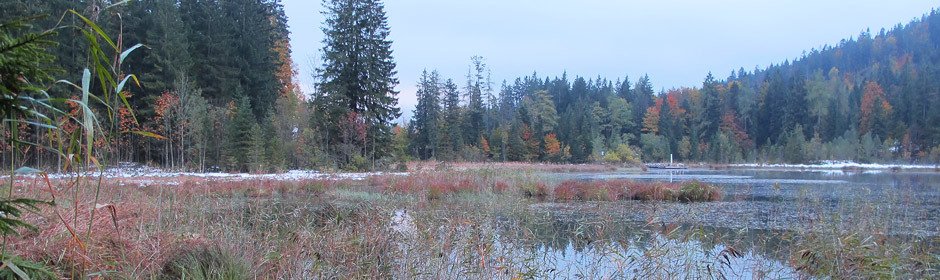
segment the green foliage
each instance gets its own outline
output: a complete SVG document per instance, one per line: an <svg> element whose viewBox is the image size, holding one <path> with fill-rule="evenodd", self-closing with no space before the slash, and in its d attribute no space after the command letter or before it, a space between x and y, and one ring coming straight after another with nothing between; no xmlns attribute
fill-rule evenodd
<svg viewBox="0 0 940 280"><path fill-rule="evenodd" d="M526 114L522 117L529 122L531 127L539 127L542 129L535 131L536 135L540 137L554 131L558 124L558 116L554 105L548 92L548 91L541 90L536 92L531 96L523 98L521 111Z"/></svg>
<svg viewBox="0 0 940 280"><path fill-rule="evenodd" d="M463 131L465 143L458 143L453 136L442 141L442 145L458 150L463 146L474 146L476 135L487 135L491 126L509 130L501 160L533 160L529 150L521 157L511 149L521 143L512 135L512 126L528 127L538 134L554 131L562 146L571 150L570 162L584 162L594 160L617 161L619 157L608 152L621 144L642 147L645 158L655 161L667 159L671 153L681 160L696 160L727 163L754 160L801 162L821 160L890 161L902 160L917 161L929 160L931 148L940 144L940 129L930 124L940 121L937 93L940 86L932 77L937 76L936 60L918 58L939 56L934 33L923 31L940 17L940 12L933 11L922 18L876 35L864 33L852 40L810 52L796 61L779 64L750 72L740 69L722 80L709 73L700 87L674 89L655 94L649 76L644 76L633 85L626 79L615 82L600 78L590 80L583 78L527 76L504 82L497 103L481 107L485 116L499 116L495 123L482 130L477 124L480 71L480 59L474 59L465 91L469 103L453 112L463 111L463 119L451 119L444 124L454 123ZM557 123L541 120L553 110L559 118ZM552 160L542 155L544 143L538 143L539 160ZM642 123L650 135L643 136L637 126ZM448 108L459 107L454 97ZM649 124L642 122L650 112ZM526 143L532 151L533 143Z"/></svg>
<svg viewBox="0 0 940 280"><path fill-rule="evenodd" d="M621 144L616 147L618 148L608 151L604 157L604 161L610 163L623 164L634 165L641 164L640 156L634 149L629 146L625 144Z"/></svg>
<svg viewBox="0 0 940 280"><path fill-rule="evenodd" d="M782 143L784 143L783 150L783 156L785 161L789 163L804 163L806 160L806 153L805 149L806 143L802 126L798 125L786 134Z"/></svg>
<svg viewBox="0 0 940 280"><path fill-rule="evenodd" d="M265 144L266 142L264 134L259 124L253 123L249 131L248 156L247 163L249 171L256 172L263 172L267 171L267 166L266 155L272 154L266 151Z"/></svg>
<svg viewBox="0 0 940 280"><path fill-rule="evenodd" d="M21 199L8 199L0 200L0 234L5 236L10 235L17 235L17 231L19 228L34 229L34 227L21 219L21 217L24 211L39 211L38 206L44 204L49 204L45 202L31 199Z"/></svg>
<svg viewBox="0 0 940 280"><path fill-rule="evenodd" d="M257 127L252 111L250 103L247 98L242 98L238 103L235 109L233 118L228 126L228 145L226 153L230 155L228 165L231 170L240 171L247 171L252 170L253 163L252 160L258 160L257 156L252 158L253 152L258 150L254 148L258 144L252 136L252 129Z"/></svg>
<svg viewBox="0 0 940 280"><path fill-rule="evenodd" d="M8 21L34 14L53 15L33 22L13 21L0 27L6 30L1 47L30 42L15 52L3 52L0 61L4 102L20 98L32 103L46 98L38 85L51 81L52 64L70 69L68 80L79 81L84 73L75 70L90 62L90 79L85 100L79 100L82 126L99 121L97 135L122 141L121 147L149 147L162 151L117 148L103 153L120 161L157 162L174 167L200 169L218 164L236 170L256 169L246 149L253 122L259 125L264 138L265 169L358 166L349 162L362 157L373 167L401 159L562 161L580 163L598 160L613 162L624 161L622 153L612 153L621 145L641 148L646 159L662 161L672 154L678 159L723 162L754 160L797 162L832 159L867 161L933 161L931 148L940 145L940 121L937 74L936 58L936 32L929 32L939 17L938 12L878 34L863 33L855 39L812 51L800 59L749 72L742 69L723 79L709 73L699 87L656 92L649 76L611 81L604 78L527 76L505 81L496 93L483 57L472 57L465 83L457 84L433 71L422 78L414 119L406 126L409 146L402 150L391 123L398 116L395 68L384 5L380 0L327 0L323 62L318 73L317 93L306 103L293 85L286 17L280 1L139 0L99 13L84 12L88 3L62 0L36 1L12 0L0 4L7 12L0 19ZM155 103L165 91L180 96L180 114L170 142L140 137L157 127ZM82 23L94 20L96 28L80 28L73 32L31 32L54 25L67 8L82 12L66 13L63 22ZM125 66L113 65L114 57L144 73L143 87L131 88L136 78L123 74ZM649 136L643 137L638 126L650 110L659 112ZM548 154L544 138L553 132L563 152ZM229 101L241 108L245 99L252 114L227 114ZM127 130L119 125L121 103L132 112ZM69 89L51 88L51 101L73 94ZM352 124L365 133L365 137L346 137ZM124 46L140 47L141 56L117 51ZM28 70L29 81L16 79L18 66ZM108 111L107 117L84 119L98 111ZM792 131L802 126L802 146ZM25 160L34 164L43 156L30 155ZM120 42L103 35L122 33ZM21 138L44 139L35 132ZM358 121L345 120L354 112ZM370 30L352 34L346 30ZM184 102L185 91L193 97Z"/></svg>
<svg viewBox="0 0 940 280"><path fill-rule="evenodd" d="M523 130L521 122L514 122L509 131L508 136L508 145L506 153L507 160L512 161L524 161L527 150L526 145L522 137Z"/></svg>
<svg viewBox="0 0 940 280"><path fill-rule="evenodd" d="M397 103L395 87L398 83L391 47L392 42L387 38L389 34L388 21L384 9L384 4L376 0L324 0L325 16L323 58L323 65L318 71L318 89L321 94L314 102L321 102L325 110L325 118L328 122L315 124L334 135L349 134L350 115L359 119L366 129L366 137L331 137L326 139L330 147L337 151L336 156L341 166L351 165L358 166L350 160L367 157L372 161L388 154L389 141L391 141L391 122L400 115ZM349 30L366 30L369 32L349 32Z"/></svg>
<svg viewBox="0 0 940 280"><path fill-rule="evenodd" d="M187 250L172 258L164 265L160 279L182 279L205 280L222 280L251 279L249 272L248 265L238 258L216 246L198 246Z"/></svg>
<svg viewBox="0 0 940 280"><path fill-rule="evenodd" d="M940 163L940 145L937 146L932 148L930 154L930 159L931 161L936 163Z"/></svg>
<svg viewBox="0 0 940 280"><path fill-rule="evenodd" d="M697 181L684 182L678 192L678 200L684 202L698 202L715 201L721 198L721 194L720 188Z"/></svg>
<svg viewBox="0 0 940 280"><path fill-rule="evenodd" d="M649 161L661 161L668 160L670 151L669 151L667 139L664 137L651 134L641 134L641 142L643 153L643 158Z"/></svg>
<svg viewBox="0 0 940 280"><path fill-rule="evenodd" d="M442 89L443 85L439 73L435 71L429 73L425 70L422 74L417 91L418 103L414 112L410 127L413 131L413 142L411 140L412 150L416 151L418 158L424 160L437 157L437 153L441 146L440 142L443 136L441 131L445 124L443 121L443 114L440 101L442 93Z"/></svg>
<svg viewBox="0 0 940 280"><path fill-rule="evenodd" d="M48 280L60 279L57 275L48 269L45 265L27 260L22 259L13 255L12 257L5 257L5 261L1 265L9 269L0 269L0 279L25 279Z"/></svg>
<svg viewBox="0 0 940 280"><path fill-rule="evenodd" d="M49 39L56 34L54 30L49 30L37 33L28 31L31 19L27 18L0 23L0 96L0 115L4 118L4 122L11 122L20 117L37 118L47 121L49 120L33 106L44 107L49 106L43 97L45 93L41 85L52 80L51 74L57 71L51 64L54 58L46 49L56 45Z"/></svg>

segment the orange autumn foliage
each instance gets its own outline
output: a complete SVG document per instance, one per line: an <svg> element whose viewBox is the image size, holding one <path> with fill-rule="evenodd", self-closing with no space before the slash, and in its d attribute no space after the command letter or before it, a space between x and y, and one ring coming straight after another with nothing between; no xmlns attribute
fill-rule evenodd
<svg viewBox="0 0 940 280"><path fill-rule="evenodd" d="M886 117L892 112L892 107L886 98L884 90L877 82L869 81L865 86L860 108L861 113L859 127L859 132L863 135L869 132L877 119ZM876 108L881 110L876 112Z"/></svg>
<svg viewBox="0 0 940 280"><path fill-rule="evenodd" d="M642 132L647 133L659 134L659 125L661 114L661 109L663 102L663 98L656 98L655 105L648 108L643 120L643 125Z"/></svg>
<svg viewBox="0 0 940 280"><path fill-rule="evenodd" d="M545 144L545 151L548 156L553 158L558 156L561 152L561 144L557 137L555 133L550 133L545 136L544 140Z"/></svg>

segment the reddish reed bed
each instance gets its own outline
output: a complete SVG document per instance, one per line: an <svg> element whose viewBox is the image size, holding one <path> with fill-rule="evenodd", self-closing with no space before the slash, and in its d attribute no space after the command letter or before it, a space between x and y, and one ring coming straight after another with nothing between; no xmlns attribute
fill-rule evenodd
<svg viewBox="0 0 940 280"><path fill-rule="evenodd" d="M624 180L606 181L594 181L571 180L560 183L554 190L555 199L561 201L608 201L627 200L660 201L701 202L721 200L722 195L718 187L695 181L680 183L650 182L641 182Z"/></svg>
<svg viewBox="0 0 940 280"><path fill-rule="evenodd" d="M89 272L120 271L120 276L100 274L105 278L150 278L161 273L185 249L197 247L215 248L220 245L231 247L231 240L218 240L207 236L220 236L239 228L240 218L250 212L233 210L240 204L250 209L264 209L266 201L286 197L308 201L318 200L325 192L353 182L336 180L306 180L292 181L258 180L227 181L193 178L159 179L149 178L129 180L107 180L103 182L97 206L93 204L95 193L92 181L75 183L67 179L52 180L18 189L16 195L30 195L44 201L55 201L57 205L40 207L40 211L24 216L25 220L36 227L36 231L24 231L21 236L9 239L6 248L25 258L45 262L57 275L82 275ZM241 248L225 248L225 252L232 252L232 259L256 258L238 252Z"/></svg>
<svg viewBox="0 0 940 280"><path fill-rule="evenodd" d="M625 194L625 188L611 182L602 182L580 181L571 180L560 183L554 190L554 195L557 200L570 201L579 200L586 201L590 200L603 201L614 201L623 199Z"/></svg>
<svg viewBox="0 0 940 280"><path fill-rule="evenodd" d="M487 189L486 185L483 179L477 178L469 174L455 173L419 173L406 176L398 176L386 175L374 176L369 179L370 183L381 191L388 193L411 194L425 194L429 200L440 199L447 195L458 193L468 193L481 191Z"/></svg>

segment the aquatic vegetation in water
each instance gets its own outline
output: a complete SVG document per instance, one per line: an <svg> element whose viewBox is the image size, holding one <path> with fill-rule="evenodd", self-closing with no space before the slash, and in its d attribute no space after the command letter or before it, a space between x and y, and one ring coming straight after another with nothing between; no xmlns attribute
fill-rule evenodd
<svg viewBox="0 0 940 280"><path fill-rule="evenodd" d="M650 182L645 182L622 180L601 181L569 180L560 183L554 190L555 199L561 201L608 201L627 200L700 202L721 200L722 195L719 187L696 181L692 181L680 183Z"/></svg>

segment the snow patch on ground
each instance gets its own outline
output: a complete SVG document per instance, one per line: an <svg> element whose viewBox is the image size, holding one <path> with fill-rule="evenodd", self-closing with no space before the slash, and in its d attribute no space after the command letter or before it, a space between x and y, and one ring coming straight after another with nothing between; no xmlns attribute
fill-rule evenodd
<svg viewBox="0 0 940 280"><path fill-rule="evenodd" d="M890 164L866 164L849 161L824 161L814 164L764 164L760 163L742 164L734 164L730 166L735 167L758 168L777 168L800 169L872 169L876 170L899 169L934 169L938 167L935 165L912 165Z"/></svg>
<svg viewBox="0 0 940 280"><path fill-rule="evenodd" d="M283 173L269 174L227 173L217 172L207 173L185 172L172 172L146 166L132 166L120 165L122 166L106 169L102 175L107 179L139 179L148 178L152 179L185 177L207 179L230 181L256 180L293 181L326 179L327 180L364 180L371 176L380 175L396 175L401 176L408 175L408 173L387 173L379 172L357 173L327 173L311 170L294 170ZM49 174L50 179L58 179L73 178L75 174ZM92 172L84 176L96 177L99 176L99 172Z"/></svg>

